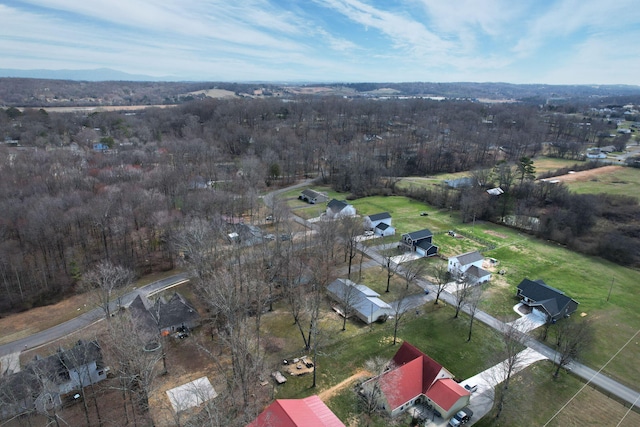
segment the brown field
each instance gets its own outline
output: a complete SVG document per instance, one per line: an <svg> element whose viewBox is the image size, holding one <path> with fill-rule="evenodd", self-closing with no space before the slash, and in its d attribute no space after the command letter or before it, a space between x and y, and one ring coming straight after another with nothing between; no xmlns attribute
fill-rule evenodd
<svg viewBox="0 0 640 427"><path fill-rule="evenodd" d="M583 171L576 172L559 176L552 177L546 179L547 181L552 180L558 180L562 182L579 182L588 181L595 177L599 175L613 173L624 168L621 166L617 166L613 165L611 166L604 166L599 168Z"/></svg>
<svg viewBox="0 0 640 427"><path fill-rule="evenodd" d="M80 112L103 111L133 111L151 108L168 108L177 106L177 104L162 104L158 105L140 105L118 106L96 106L54 107L42 107L43 110L50 112L61 113ZM26 109L41 109L36 107L17 107L18 110L23 111Z"/></svg>

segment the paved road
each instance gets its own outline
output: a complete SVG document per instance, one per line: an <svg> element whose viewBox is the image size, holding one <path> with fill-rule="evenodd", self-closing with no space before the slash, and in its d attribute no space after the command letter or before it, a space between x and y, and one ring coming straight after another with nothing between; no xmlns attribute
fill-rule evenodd
<svg viewBox="0 0 640 427"><path fill-rule="evenodd" d="M77 317L58 325L48 329L9 343L0 346L0 357L14 353L18 353L27 348L32 348L37 347L63 337L92 324L104 317L104 311L100 308L96 308ZM125 306L131 303L136 296L140 294L147 295L171 287L188 280L187 273L181 273L149 284L130 292L122 297L120 301L121 305ZM116 309L116 302L114 302L112 310Z"/></svg>
<svg viewBox="0 0 640 427"><path fill-rule="evenodd" d="M572 373L588 382L594 385L605 393L618 398L630 405L640 408L640 393L626 386L603 374L578 362L572 361L570 365ZM525 344L530 348L545 356L552 361L560 360L557 352L551 348L530 337L526 337ZM505 323L497 319L485 312L478 310L476 314L476 319L496 330L503 330ZM437 286L424 279L417 280L418 286L430 290L430 294L423 297L424 302L435 300L435 293ZM358 249L364 251L366 255L370 257L380 264L382 263L382 256L374 249L365 247L364 245L358 245ZM450 292L443 291L440 296L441 300L455 307L455 298ZM462 311L468 312L466 307L463 307ZM400 271L402 266L398 266Z"/></svg>

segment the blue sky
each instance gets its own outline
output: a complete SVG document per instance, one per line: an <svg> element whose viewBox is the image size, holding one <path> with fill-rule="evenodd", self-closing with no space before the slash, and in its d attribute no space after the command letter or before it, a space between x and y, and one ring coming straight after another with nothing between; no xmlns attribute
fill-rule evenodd
<svg viewBox="0 0 640 427"><path fill-rule="evenodd" d="M135 74L170 77L177 80L349 82L456 81L564 84L640 84L640 6L636 0L199 0L40 0L14 1L0 0L0 68L25 69L91 69L104 67Z"/></svg>

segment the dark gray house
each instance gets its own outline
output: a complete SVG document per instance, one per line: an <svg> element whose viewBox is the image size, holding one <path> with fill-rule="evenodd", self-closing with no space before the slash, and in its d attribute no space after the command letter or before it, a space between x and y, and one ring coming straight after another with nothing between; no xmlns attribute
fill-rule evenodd
<svg viewBox="0 0 640 427"><path fill-rule="evenodd" d="M517 286L517 295L521 300L522 303L530 307L533 311L538 313L548 321L553 323L562 318L567 317L576 311L579 303L566 295L561 291L547 285L544 281L539 279L534 281L526 278Z"/></svg>
<svg viewBox="0 0 640 427"><path fill-rule="evenodd" d="M401 244L410 250L413 251L422 256L427 257L436 255L438 251L438 247L432 244L433 233L427 229L423 229L415 232L403 234L402 237Z"/></svg>
<svg viewBox="0 0 640 427"><path fill-rule="evenodd" d="M147 338L151 340L159 334L166 335L179 330L186 329L191 330L200 324L200 316L192 305L180 294L175 292L167 302L161 298L152 303L145 297L139 294L132 302L128 308L139 329L147 334Z"/></svg>
<svg viewBox="0 0 640 427"><path fill-rule="evenodd" d="M107 379L107 370L103 365L101 349L97 341L85 341L79 340L73 348L65 350L61 348L54 354L43 358L38 356L27 364L22 370L14 374L6 375L0 378L0 418L4 419L24 414L36 412L45 412L61 406L66 397L78 392L84 388Z"/></svg>

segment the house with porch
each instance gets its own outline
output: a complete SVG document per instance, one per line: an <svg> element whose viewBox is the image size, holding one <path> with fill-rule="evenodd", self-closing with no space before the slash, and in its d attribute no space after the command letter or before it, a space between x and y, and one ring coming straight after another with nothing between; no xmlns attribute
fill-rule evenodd
<svg viewBox="0 0 640 427"><path fill-rule="evenodd" d="M454 381L452 374L441 365L423 353L411 344L404 342L393 357L384 373L369 380L362 384L360 393L366 393L371 391L373 387L378 387L381 393L377 403L392 417L397 416L415 405L428 404L440 413L443 419L449 419L469 403L471 393Z"/></svg>
<svg viewBox="0 0 640 427"><path fill-rule="evenodd" d="M452 277L457 278L465 277L473 284L479 284L489 281L491 277L491 272L482 269L484 258L478 251L473 251L448 258L448 270Z"/></svg>
<svg viewBox="0 0 640 427"><path fill-rule="evenodd" d="M415 232L403 234L401 238L400 246L403 246L409 250L415 252L424 257L435 256L438 251L438 247L432 243L433 233L427 229L423 229Z"/></svg>
<svg viewBox="0 0 640 427"><path fill-rule="evenodd" d="M565 294L565 293L546 284L543 280L539 279L534 281L526 278L517 286L517 295L523 304L527 306L544 318L547 322L554 323L558 320L569 316L576 311L579 303Z"/></svg>

